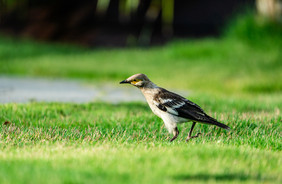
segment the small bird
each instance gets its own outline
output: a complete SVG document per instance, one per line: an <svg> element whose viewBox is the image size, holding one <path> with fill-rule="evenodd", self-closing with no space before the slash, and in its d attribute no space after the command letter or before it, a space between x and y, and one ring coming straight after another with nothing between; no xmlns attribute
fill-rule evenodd
<svg viewBox="0 0 282 184"><path fill-rule="evenodd" d="M211 117L204 112L201 107L194 103L179 95L157 86L157 85L150 81L148 77L144 74L136 74L120 82L120 84L128 83L139 88L143 94L145 98L153 113L162 119L168 132L174 136L170 140L170 142L174 141L178 137L179 133L177 126L178 124L192 121L193 123L186 140L187 141L200 135L200 132L196 135L192 136L192 132L196 123L201 123L211 125L215 125L227 130L231 129L226 125L219 122L215 119Z"/></svg>

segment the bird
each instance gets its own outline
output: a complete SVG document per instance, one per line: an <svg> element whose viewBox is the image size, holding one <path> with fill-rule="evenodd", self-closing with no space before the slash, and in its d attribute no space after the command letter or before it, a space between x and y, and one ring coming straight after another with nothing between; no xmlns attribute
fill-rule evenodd
<svg viewBox="0 0 282 184"><path fill-rule="evenodd" d="M162 119L166 128L170 134L173 134L173 136L170 140L170 142L174 141L179 135L179 131L176 125L186 122L193 122L186 141L189 141L190 139L198 137L201 133L196 133L198 134L192 136L192 132L197 122L210 125L215 125L221 128L228 130L231 128L226 125L219 122L215 119L205 113L203 109L198 105L187 99L173 92L171 92L163 88L159 87L151 81L145 74L139 73L132 76L120 82L120 84L130 84L140 89L153 113Z"/></svg>

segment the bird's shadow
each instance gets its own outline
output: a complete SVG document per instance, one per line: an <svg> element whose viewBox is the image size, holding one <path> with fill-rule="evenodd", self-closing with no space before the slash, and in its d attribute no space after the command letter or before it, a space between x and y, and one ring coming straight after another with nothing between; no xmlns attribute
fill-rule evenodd
<svg viewBox="0 0 282 184"><path fill-rule="evenodd" d="M267 182L271 181L275 181L276 179L272 177L263 177L259 175L256 176L248 175L240 173L234 173L226 174L228 173L220 174L205 174L201 173L194 175L190 174L176 175L172 177L174 180L183 181L207 181L211 180L216 181L261 181L259 182L263 181Z"/></svg>

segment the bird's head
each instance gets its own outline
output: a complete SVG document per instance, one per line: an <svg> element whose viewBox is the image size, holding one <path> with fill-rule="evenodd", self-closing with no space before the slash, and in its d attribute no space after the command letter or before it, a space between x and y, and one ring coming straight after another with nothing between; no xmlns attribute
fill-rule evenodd
<svg viewBox="0 0 282 184"><path fill-rule="evenodd" d="M148 77L144 74L136 74L120 82L120 84L124 84L127 83L132 84L132 85L140 88L141 87L145 87L151 83L151 82Z"/></svg>

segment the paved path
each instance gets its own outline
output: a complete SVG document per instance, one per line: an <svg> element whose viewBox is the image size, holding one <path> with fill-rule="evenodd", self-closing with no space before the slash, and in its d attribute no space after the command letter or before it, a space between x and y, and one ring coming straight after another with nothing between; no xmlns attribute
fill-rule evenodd
<svg viewBox="0 0 282 184"><path fill-rule="evenodd" d="M82 103L94 101L103 101L115 103L129 101L144 101L142 94L136 89L129 86L119 86L119 84L113 85L107 84L102 86L97 84L97 87L91 86L87 86L82 84L77 81L67 80L51 80L43 79L10 77L0 76L0 103L9 103L13 102L18 103L25 103L31 101L61 102L69 102Z"/></svg>
<svg viewBox="0 0 282 184"><path fill-rule="evenodd" d="M14 77L0 76L0 103L26 103L31 101L46 102L65 102L84 103L96 101L104 101L112 103L124 102L141 101L145 102L145 100L141 92L136 88L129 85L120 85L118 80L116 84L94 84L90 86L84 85L78 81L68 80L52 80L36 78L24 78ZM187 92L181 91L175 91L183 95L187 95Z"/></svg>

